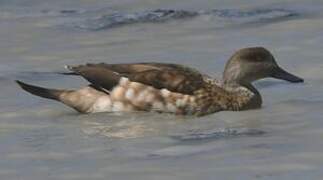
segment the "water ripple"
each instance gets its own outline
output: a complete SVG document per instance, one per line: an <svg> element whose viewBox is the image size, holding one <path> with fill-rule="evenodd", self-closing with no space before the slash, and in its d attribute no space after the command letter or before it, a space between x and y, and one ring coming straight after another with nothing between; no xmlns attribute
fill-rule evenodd
<svg viewBox="0 0 323 180"><path fill-rule="evenodd" d="M91 18L74 23L72 27L85 30L94 31L104 30L116 27L133 24L140 23L161 23L171 21L173 20L190 19L200 16L206 16L210 19L215 18L216 23L219 23L219 19L222 20L228 21L232 23L240 23L261 22L271 20L279 20L290 17L298 16L299 14L295 11L283 9L256 9L250 10L228 9L215 9L207 11L190 11L184 10L162 9L153 10L140 12L130 13L125 13L117 12L109 14L105 14L95 18ZM222 22L222 26L224 25Z"/></svg>
<svg viewBox="0 0 323 180"><path fill-rule="evenodd" d="M118 12L111 14L107 15L103 15L97 18L92 19L88 19L79 23L75 23L75 27L86 30L93 30L91 31L102 30L107 29L124 25L139 23L156 23L165 22L170 20L183 19L195 17L199 15L199 13L197 12L181 10L173 10L161 9L157 9L157 10L132 13L126 14Z"/></svg>
<svg viewBox="0 0 323 180"><path fill-rule="evenodd" d="M193 131L186 134L180 135L176 135L170 136L174 139L181 141L192 141L199 140L197 141L204 140L211 140L227 138L233 137L250 136L259 136L265 134L266 132L262 130L257 129L241 128L225 128L223 129L219 129L207 131L201 131L203 132L197 131Z"/></svg>

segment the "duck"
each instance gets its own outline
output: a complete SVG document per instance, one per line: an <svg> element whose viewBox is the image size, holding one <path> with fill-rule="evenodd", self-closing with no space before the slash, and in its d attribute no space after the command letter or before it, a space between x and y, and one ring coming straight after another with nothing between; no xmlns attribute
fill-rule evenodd
<svg viewBox="0 0 323 180"><path fill-rule="evenodd" d="M266 78L273 78L287 81L293 83L300 83L305 81L303 79L286 71L278 65L274 57L270 51L263 47L250 47L237 50L229 59L226 64L224 70L222 80L215 79L207 75L200 72L194 68L178 64L149 62L139 63L109 64L105 63L77 65L73 66L65 66L69 71L64 75L75 75L83 77L91 84L76 90L66 89L53 89L33 85L17 80L16 81L22 89L34 95L41 97L58 101L72 108L81 113L114 112L132 112L143 111L165 113L171 113L179 115L189 115L202 116L222 111L240 111L260 108L262 104L262 98L259 92L253 84L254 81Z"/></svg>

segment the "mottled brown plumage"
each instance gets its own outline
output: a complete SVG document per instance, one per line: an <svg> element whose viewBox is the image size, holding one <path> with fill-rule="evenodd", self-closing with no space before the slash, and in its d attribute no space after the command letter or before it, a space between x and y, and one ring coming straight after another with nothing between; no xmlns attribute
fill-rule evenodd
<svg viewBox="0 0 323 180"><path fill-rule="evenodd" d="M109 64L101 63L99 64L89 64L77 66L68 66L68 69L82 76L94 84L99 84L106 89L110 89L117 84L120 77L126 77L130 80L135 82L139 82L148 85L155 87L153 88L161 89L165 88L171 91L176 92L187 94L193 94L195 90L199 89L203 84L203 78L201 74L196 70L191 68L180 65L174 64L150 63L122 64ZM111 77L111 72L113 74Z"/></svg>
<svg viewBox="0 0 323 180"><path fill-rule="evenodd" d="M75 109L80 112L87 113L100 112L105 111L109 112L122 111L149 111L166 112L187 115L196 115L200 116L224 110L230 110L234 111L258 108L262 105L262 100L259 92L253 87L252 82L256 80L268 77L272 77L285 80L292 82L303 82L302 79L285 71L278 66L272 54L264 48L260 47L253 47L239 50L232 56L226 65L223 75L223 81L218 81L206 75L200 73L195 69L180 65L175 64L155 63L115 64L90 64L75 66L66 66L74 75L79 75L88 80L92 85L78 90L53 90L26 84L19 81L16 82L25 90L33 94L43 97L57 100Z"/></svg>

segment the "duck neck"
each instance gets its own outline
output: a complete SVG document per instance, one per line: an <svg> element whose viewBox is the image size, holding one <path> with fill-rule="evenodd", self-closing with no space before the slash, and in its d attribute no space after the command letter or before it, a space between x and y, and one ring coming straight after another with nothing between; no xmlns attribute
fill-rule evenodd
<svg viewBox="0 0 323 180"><path fill-rule="evenodd" d="M234 104L236 104L234 110L243 110L260 108L262 103L262 99L260 94L258 90L250 83L237 83L233 82L235 83L224 83L223 87L229 92L231 93L231 97L232 96L235 98L231 98L235 101Z"/></svg>
<svg viewBox="0 0 323 180"><path fill-rule="evenodd" d="M261 97L260 93L259 92L251 83L247 83L249 84L241 85L242 86L246 88L256 95L257 96Z"/></svg>

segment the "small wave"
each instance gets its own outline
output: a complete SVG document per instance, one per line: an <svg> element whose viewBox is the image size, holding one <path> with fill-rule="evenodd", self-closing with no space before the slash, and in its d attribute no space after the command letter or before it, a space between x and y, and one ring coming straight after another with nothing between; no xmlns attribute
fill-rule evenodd
<svg viewBox="0 0 323 180"><path fill-rule="evenodd" d="M171 20L191 18L196 16L200 14L197 12L181 10L174 10L160 9L156 9L158 10L140 12L127 14L119 13L119 12L107 15L103 15L97 18L92 19L88 19L82 22L78 23L75 24L75 27L86 30L90 30L94 31L107 29L124 25L139 23L156 23L165 22Z"/></svg>
<svg viewBox="0 0 323 180"><path fill-rule="evenodd" d="M80 15L85 13L87 11L76 9L66 9L56 10L44 9L38 10L23 8L17 8L13 9L1 9L0 14L0 19L13 19L26 18L45 17L65 17L73 15Z"/></svg>
<svg viewBox="0 0 323 180"><path fill-rule="evenodd" d="M243 18L254 17L260 19L268 19L286 17L295 16L299 13L294 12L290 10L282 9L263 9L245 10L246 11L240 10L236 10L232 9L222 10L215 9L205 13L206 14L210 14L214 16L228 18Z"/></svg>
<svg viewBox="0 0 323 180"><path fill-rule="evenodd" d="M181 135L175 135L170 137L173 138L173 139L181 141L186 141L205 140L210 140L228 138L234 137L249 136L259 136L265 134L266 132L262 130L245 128L225 128L223 129L219 129L202 132L196 131Z"/></svg>
<svg viewBox="0 0 323 180"><path fill-rule="evenodd" d="M94 31L104 30L116 27L138 23L160 23L167 22L172 20L189 19L194 18L200 16L208 16L212 18L226 20L235 23L240 23L259 22L269 20L278 20L284 18L297 16L299 14L291 10L281 9L259 9L249 10L227 9L215 9L208 11L190 11L184 10L162 9L158 9L156 10L139 12L131 13L125 13L117 12L110 14L106 15L102 15L96 18L92 18L81 21L82 22L73 23L73 26L76 28L85 30Z"/></svg>

